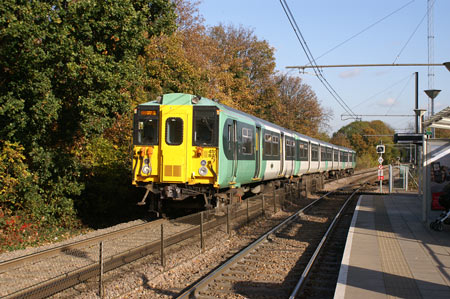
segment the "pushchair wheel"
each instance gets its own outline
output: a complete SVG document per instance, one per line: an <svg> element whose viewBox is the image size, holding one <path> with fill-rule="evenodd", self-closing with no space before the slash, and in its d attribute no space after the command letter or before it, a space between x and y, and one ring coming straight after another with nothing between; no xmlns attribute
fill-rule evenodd
<svg viewBox="0 0 450 299"><path fill-rule="evenodd" d="M441 223L439 220L436 220L430 223L430 228L437 231L442 231L443 229L442 221Z"/></svg>

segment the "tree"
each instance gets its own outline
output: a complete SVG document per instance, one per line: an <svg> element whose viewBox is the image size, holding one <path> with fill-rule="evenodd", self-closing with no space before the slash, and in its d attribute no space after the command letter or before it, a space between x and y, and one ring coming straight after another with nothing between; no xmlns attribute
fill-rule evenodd
<svg viewBox="0 0 450 299"><path fill-rule="evenodd" d="M370 122L362 121L353 122L348 125L343 127L333 134L331 141L331 143L346 146L351 148L357 152L358 160L359 165L365 167L372 167L377 165L378 154L376 152L376 145L381 144L392 144L393 140L394 130L380 120L375 120ZM386 146L386 151L384 155L384 161L396 161L399 155L399 151L395 148L391 146ZM343 145L347 142L348 140L349 144Z"/></svg>
<svg viewBox="0 0 450 299"><path fill-rule="evenodd" d="M22 1L4 0L0 6L0 138L20 149L31 177L36 178L37 192L24 194L25 200L37 207L36 216L45 215L61 221L73 214L73 198L81 193L88 176L90 165L81 161L81 153L92 140L101 136L116 120L118 115L129 113L131 100L140 86L141 70L135 61L143 52L149 36L173 32L175 28L175 15L172 3L164 0L143 1L139 0L79 1ZM3 152L9 143L3 143Z"/></svg>
<svg viewBox="0 0 450 299"><path fill-rule="evenodd" d="M276 78L278 90L278 96L279 102L275 122L283 127L314 137L324 136L319 132L321 127L325 125L331 116L331 113L326 111L320 104L315 94L309 85L304 84L299 77L295 77L286 75L278 75Z"/></svg>

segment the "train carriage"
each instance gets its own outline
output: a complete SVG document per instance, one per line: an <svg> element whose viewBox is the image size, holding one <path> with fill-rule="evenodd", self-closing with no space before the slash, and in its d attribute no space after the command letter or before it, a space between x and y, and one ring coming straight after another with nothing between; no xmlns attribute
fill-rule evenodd
<svg viewBox="0 0 450 299"><path fill-rule="evenodd" d="M290 179L298 179L305 175L327 173L333 170L347 171L355 167L354 151L326 143L286 129L253 116L205 98L187 94L166 94L157 100L139 105L134 111L133 154L133 184L148 190L140 203L145 203L146 198L150 197L154 209L160 211L163 203L176 202L179 206L198 205L214 205L226 199L229 192L241 194L250 190L256 193L261 192L263 185L269 182ZM335 158L339 150L339 163Z"/></svg>

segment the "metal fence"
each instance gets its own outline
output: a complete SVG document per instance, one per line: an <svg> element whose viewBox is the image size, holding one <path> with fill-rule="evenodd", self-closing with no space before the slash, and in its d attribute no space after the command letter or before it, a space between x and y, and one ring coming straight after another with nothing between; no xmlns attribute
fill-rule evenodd
<svg viewBox="0 0 450 299"><path fill-rule="evenodd" d="M142 231L115 238L104 240L98 243L75 249L66 250L36 262L25 264L13 269L8 269L0 274L2 285L0 289L0 297L11 298L25 297L34 298L44 298L90 279L98 279L98 296L102 298L104 293L103 274L130 262L145 256L150 257L154 263L159 263L162 270L170 263L171 267L175 266L171 260L172 252L184 244L194 245L198 247L197 255L207 249L217 245L208 238L217 232L229 237L233 231L245 225L257 217L271 215L288 206L296 204L306 190L298 184L286 184L281 188L269 190L263 194L235 202L220 209L209 210L174 219L160 225L155 225Z"/></svg>

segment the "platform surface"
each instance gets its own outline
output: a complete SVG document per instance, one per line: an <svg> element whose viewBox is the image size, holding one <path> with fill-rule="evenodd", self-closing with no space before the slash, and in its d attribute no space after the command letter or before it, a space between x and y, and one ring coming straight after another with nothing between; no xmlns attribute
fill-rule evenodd
<svg viewBox="0 0 450 299"><path fill-rule="evenodd" d="M429 229L429 223L440 215L440 211L432 211L426 225L421 220L421 202L417 195L408 195L394 194L392 195L362 195L359 199L357 207L348 236L334 298L431 298L435 299L450 298L450 225L444 225L444 229L441 233Z"/></svg>

